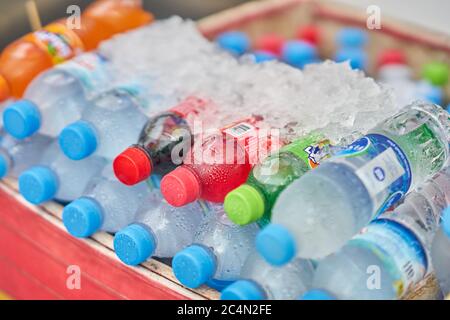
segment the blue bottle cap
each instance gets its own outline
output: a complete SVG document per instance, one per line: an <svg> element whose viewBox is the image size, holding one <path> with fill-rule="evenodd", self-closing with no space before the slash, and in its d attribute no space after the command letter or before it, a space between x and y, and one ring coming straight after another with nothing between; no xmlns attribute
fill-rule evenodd
<svg viewBox="0 0 450 320"><path fill-rule="evenodd" d="M335 61L338 62L342 62L349 61L352 69L365 70L367 65L367 57L366 53L362 50L358 49L351 49L346 48L346 49L339 49L335 56Z"/></svg>
<svg viewBox="0 0 450 320"><path fill-rule="evenodd" d="M19 190L20 192L26 200L33 204L40 204L47 201L53 199L57 192L59 187L58 179L55 173L49 168L40 166L36 166L22 173L19 177Z"/></svg>
<svg viewBox="0 0 450 320"><path fill-rule="evenodd" d="M293 40L285 43L282 49L282 53L281 55L283 60L287 63L295 67L300 68L304 68L304 66L308 64L313 63L317 60L318 56L316 47L309 43L304 41L298 40Z"/></svg>
<svg viewBox="0 0 450 320"><path fill-rule="evenodd" d="M4 127L7 132L14 137L18 139L23 139L28 137L32 135L37 132L40 127L41 123L41 116L38 107L30 101L26 100L19 100L10 105L4 110L3 115L3 119Z"/></svg>
<svg viewBox="0 0 450 320"><path fill-rule="evenodd" d="M250 46L250 41L247 35L243 32L236 31L227 32L223 33L217 37L216 41L221 48L235 55L239 56L243 54L249 50Z"/></svg>
<svg viewBox="0 0 450 320"><path fill-rule="evenodd" d="M446 235L450 238L450 207L448 207L443 211L442 215L442 219L441 224L443 230Z"/></svg>
<svg viewBox="0 0 450 320"><path fill-rule="evenodd" d="M153 255L156 247L156 241L153 235L145 227L138 224L133 224L116 233L114 240L114 246L115 252L121 261L128 265L137 265L145 261Z"/></svg>
<svg viewBox="0 0 450 320"><path fill-rule="evenodd" d="M343 28L338 32L337 37L337 42L339 46L349 48L360 48L366 45L368 40L368 37L367 32L361 29L357 28Z"/></svg>
<svg viewBox="0 0 450 320"><path fill-rule="evenodd" d="M97 148L97 136L95 130L92 125L87 122L83 121L78 121L66 127L65 127L59 136L59 143L60 147L63 152L69 159L76 160L81 160L91 155Z"/></svg>
<svg viewBox="0 0 450 320"><path fill-rule="evenodd" d="M267 51L260 50L258 51L253 52L253 55L256 63L263 63L269 61L277 60L277 56L276 55L272 53Z"/></svg>
<svg viewBox="0 0 450 320"><path fill-rule="evenodd" d="M215 279L211 279L207 281L206 281L205 285L217 291L221 292L226 288L235 282L236 281L224 280Z"/></svg>
<svg viewBox="0 0 450 320"><path fill-rule="evenodd" d="M288 230L284 226L277 224L271 224L257 234L256 241L256 249L264 258L270 264L277 266L281 266L287 263L296 256L296 245L295 240Z"/></svg>
<svg viewBox="0 0 450 320"><path fill-rule="evenodd" d="M9 169L9 162L6 156L1 154L0 155L0 179L2 179L8 175Z"/></svg>
<svg viewBox="0 0 450 320"><path fill-rule="evenodd" d="M207 248L197 245L192 245L176 254L172 262L172 266L174 274L179 281L184 285L190 288L197 288L204 284L213 277L216 269L216 263L212 252L210 252Z"/></svg>
<svg viewBox="0 0 450 320"><path fill-rule="evenodd" d="M221 294L221 300L265 300L266 298L264 293L259 286L255 283L251 281L245 280L239 280L232 284L228 287L223 290Z"/></svg>
<svg viewBox="0 0 450 320"><path fill-rule="evenodd" d="M68 232L75 237L82 238L88 237L90 236L99 230L103 222L103 212L101 206L93 199L82 197L72 202L63 209L63 222Z"/></svg>
<svg viewBox="0 0 450 320"><path fill-rule="evenodd" d="M325 290L317 289L314 289L307 291L303 296L298 299L302 300L336 300L336 298L326 291Z"/></svg>

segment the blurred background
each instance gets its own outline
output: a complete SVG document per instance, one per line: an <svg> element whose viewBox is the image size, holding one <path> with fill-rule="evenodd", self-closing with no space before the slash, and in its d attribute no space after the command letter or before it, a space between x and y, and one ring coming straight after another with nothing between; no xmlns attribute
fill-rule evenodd
<svg viewBox="0 0 450 320"><path fill-rule="evenodd" d="M450 34L450 20L448 16L450 9L450 1L446 0L328 0L332 1L338 1L365 8L370 5L379 5L384 14L419 24L425 27ZM157 18L164 18L176 14L186 18L198 19L205 16L249 1L247 0L143 0L146 8L154 13ZM30 31L30 26L27 17L25 7L26 0L0 0L0 50L7 44ZM43 24L50 22L65 15L68 5L78 5L84 9L92 0L36 0Z"/></svg>

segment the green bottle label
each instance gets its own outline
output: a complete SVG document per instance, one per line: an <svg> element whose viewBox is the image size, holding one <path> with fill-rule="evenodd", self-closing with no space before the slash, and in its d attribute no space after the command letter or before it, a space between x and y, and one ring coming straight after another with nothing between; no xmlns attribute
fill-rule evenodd
<svg viewBox="0 0 450 320"><path fill-rule="evenodd" d="M316 168L322 160L323 160L331 156L327 150L330 145L330 141L325 138L319 134L312 134L305 137L296 140L280 149L280 152L289 152L293 154L297 157L302 160L311 168Z"/></svg>

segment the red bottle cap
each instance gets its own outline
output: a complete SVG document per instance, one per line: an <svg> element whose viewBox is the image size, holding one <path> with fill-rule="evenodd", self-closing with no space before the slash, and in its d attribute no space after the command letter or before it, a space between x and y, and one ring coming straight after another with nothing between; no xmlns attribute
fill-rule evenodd
<svg viewBox="0 0 450 320"><path fill-rule="evenodd" d="M151 161L146 153L142 150L136 147L131 147L126 150L116 157L113 163L114 172L116 176L123 184L130 185L134 185L145 180L151 176L152 170L152 165Z"/></svg>
<svg viewBox="0 0 450 320"><path fill-rule="evenodd" d="M256 41L255 48L258 50L263 50L274 54L278 56L281 55L282 48L284 44L285 40L284 38L276 34L271 33L262 36Z"/></svg>
<svg viewBox="0 0 450 320"><path fill-rule="evenodd" d="M308 42L316 46L319 44L320 37L320 33L318 27L313 25L308 25L310 26L303 26L298 29L297 33L297 37L299 40L303 40Z"/></svg>
<svg viewBox="0 0 450 320"><path fill-rule="evenodd" d="M190 170L183 166L181 166L176 169L162 178L161 183L161 192L164 197L169 204L175 207L180 207L188 204L195 201L199 198L200 194L201 184L199 180L195 174Z"/></svg>
<svg viewBox="0 0 450 320"><path fill-rule="evenodd" d="M401 64L405 65L407 64L405 55L404 55L403 51L396 49L389 49L381 53L378 59L378 67L380 67L391 64Z"/></svg>

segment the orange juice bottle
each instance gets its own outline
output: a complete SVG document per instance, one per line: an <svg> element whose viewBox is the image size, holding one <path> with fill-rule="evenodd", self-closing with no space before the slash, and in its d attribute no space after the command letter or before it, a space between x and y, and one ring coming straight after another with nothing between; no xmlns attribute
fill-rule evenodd
<svg viewBox="0 0 450 320"><path fill-rule="evenodd" d="M67 26L65 18L47 26L42 29L27 35L10 44L0 55L0 103L10 98L20 98L28 85L35 76L57 64L61 63L70 59L81 52L95 49L100 42L109 38L116 34L150 23L154 19L151 14L143 10L139 0L98 0L87 8L81 17L80 29L71 29Z"/></svg>

